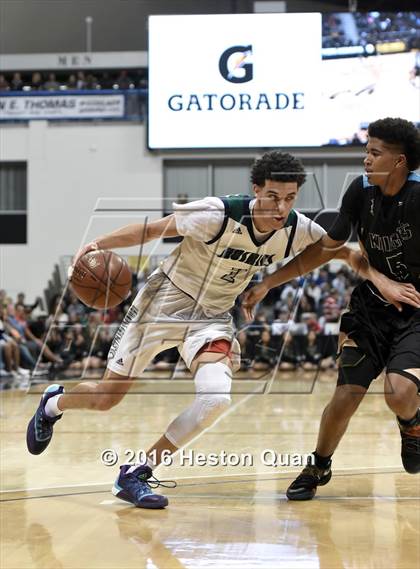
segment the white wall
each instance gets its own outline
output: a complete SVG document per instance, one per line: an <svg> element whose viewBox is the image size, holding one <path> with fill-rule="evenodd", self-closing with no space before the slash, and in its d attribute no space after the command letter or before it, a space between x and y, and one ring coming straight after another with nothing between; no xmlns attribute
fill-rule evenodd
<svg viewBox="0 0 420 569"><path fill-rule="evenodd" d="M3 125L0 132L0 160L28 160L28 245L8 246L0 247L0 288L5 288L10 295L15 296L18 291L26 292L28 301L41 294L51 276L54 264L58 262L61 255L72 254L77 250L85 236L85 242L102 233L143 218L145 214L140 213L92 214L98 197L116 198L112 201L100 200L101 207L140 207L161 209L162 205L163 177L161 158L151 155L145 147L146 134L144 125L121 123L86 124L80 123L60 124L43 121L34 121L24 125ZM159 254L167 251L172 247L168 245L157 245ZM120 198L141 198L128 202ZM151 251L156 245L149 244L146 250ZM161 216L156 211L151 217Z"/></svg>

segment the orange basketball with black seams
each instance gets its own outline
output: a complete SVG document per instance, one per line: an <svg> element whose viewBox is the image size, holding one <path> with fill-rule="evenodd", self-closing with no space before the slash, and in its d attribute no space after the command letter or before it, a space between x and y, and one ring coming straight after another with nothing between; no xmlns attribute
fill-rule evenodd
<svg viewBox="0 0 420 569"><path fill-rule="evenodd" d="M77 261L74 267L70 281L71 287L78 299L88 306L97 309L105 309L115 307L127 298L131 291L132 279L132 273L126 261L117 254L111 251L105 250L95 250L87 253Z"/></svg>

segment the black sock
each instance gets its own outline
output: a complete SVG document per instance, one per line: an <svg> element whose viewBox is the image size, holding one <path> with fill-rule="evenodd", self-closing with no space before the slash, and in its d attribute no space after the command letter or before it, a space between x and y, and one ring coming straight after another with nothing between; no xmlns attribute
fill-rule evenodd
<svg viewBox="0 0 420 569"><path fill-rule="evenodd" d="M397 417L398 420L400 424L404 427L411 427L416 425L420 423L420 410L419 408L416 412L416 413L412 419L406 420L399 417Z"/></svg>
<svg viewBox="0 0 420 569"><path fill-rule="evenodd" d="M328 469L331 464L331 460L332 454L328 456L323 456L319 455L315 450L313 454L315 462L315 466L321 469Z"/></svg>

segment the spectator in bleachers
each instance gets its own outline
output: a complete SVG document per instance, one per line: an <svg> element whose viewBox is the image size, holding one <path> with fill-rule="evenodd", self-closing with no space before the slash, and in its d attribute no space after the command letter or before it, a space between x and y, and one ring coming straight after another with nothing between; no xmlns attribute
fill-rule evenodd
<svg viewBox="0 0 420 569"><path fill-rule="evenodd" d="M43 90L43 82L41 73L35 71L32 75L32 79L30 85L31 90Z"/></svg>
<svg viewBox="0 0 420 569"><path fill-rule="evenodd" d="M17 296L16 305L23 305L25 309L26 315L30 315L37 307L42 308L42 299L39 297L36 298L34 303L32 304L27 304L25 295L23 292L19 292Z"/></svg>
<svg viewBox="0 0 420 569"><path fill-rule="evenodd" d="M323 322L338 322L340 317L341 312L340 307L338 300L338 292L332 291L325 299L322 306L322 314L321 318L323 318Z"/></svg>
<svg viewBox="0 0 420 569"><path fill-rule="evenodd" d="M328 265L326 267L322 268L319 269L318 272L314 272L311 278L311 281L316 285L321 286L325 284L330 282L330 274L329 270Z"/></svg>
<svg viewBox="0 0 420 569"><path fill-rule="evenodd" d="M74 362L75 368L79 369L83 368L83 364L85 359L88 355L90 346L83 332L84 332L83 328L80 324L73 327L72 332L73 335L72 348L74 352L75 358Z"/></svg>
<svg viewBox="0 0 420 569"><path fill-rule="evenodd" d="M29 375L28 371L20 367L20 355L19 348L17 344L10 335L7 334L2 314L0 314L0 377L11 377L15 379L25 378Z"/></svg>
<svg viewBox="0 0 420 569"><path fill-rule="evenodd" d="M76 75L72 73L73 74L70 74L65 84L66 88L69 90L76 90L78 87L77 83L78 83Z"/></svg>
<svg viewBox="0 0 420 569"><path fill-rule="evenodd" d="M68 297L68 301L66 307L66 312L69 316L69 320L75 322L79 321L84 318L87 312L87 307L79 301L74 293L70 292Z"/></svg>
<svg viewBox="0 0 420 569"><path fill-rule="evenodd" d="M77 80L76 87L78 90L82 90L86 88L86 82L85 75L83 71L78 71L77 74Z"/></svg>
<svg viewBox="0 0 420 569"><path fill-rule="evenodd" d="M255 317L253 322L249 325L246 331L247 336L250 342L255 346L260 340L263 329L269 329L269 325L267 321L266 317L263 312L258 312Z"/></svg>
<svg viewBox="0 0 420 569"><path fill-rule="evenodd" d="M65 306L64 301L61 301L60 295L56 295L52 300L50 308L49 315L46 321L46 327L48 331L51 326L57 327L62 331L69 322L69 316L65 310Z"/></svg>
<svg viewBox="0 0 420 569"><path fill-rule="evenodd" d="M31 74L27 72L14 72L13 75L5 73L0 74L0 90L6 90L19 91L23 89L26 91L37 90L46 90L55 91L68 90L117 89L121 90L147 88L147 70L142 69L137 71L117 70L109 70L99 72L95 70L86 71L80 70L77 73L73 72L67 75L62 71L45 70L43 75L49 77L44 83L41 72L35 71Z"/></svg>
<svg viewBox="0 0 420 569"><path fill-rule="evenodd" d="M307 279L307 284L305 288L305 295L309 298L309 302L313 303L314 310L318 312L321 295L321 288L318 284L314 283L310 277Z"/></svg>
<svg viewBox="0 0 420 569"><path fill-rule="evenodd" d="M10 89L10 85L8 81L6 79L4 75L5 74L0 74L0 91L9 91Z"/></svg>
<svg viewBox="0 0 420 569"><path fill-rule="evenodd" d="M282 355L279 367L280 370L296 370L299 366L303 358L303 357L298 347L297 341L296 343L292 334L286 332L283 336L282 340L282 344L279 349L282 350Z"/></svg>
<svg viewBox="0 0 420 569"><path fill-rule="evenodd" d="M293 299L299 286L299 282L296 278L288 283L285 284L281 291L280 296L280 300L282 304L284 304L288 298L292 297Z"/></svg>
<svg viewBox="0 0 420 569"><path fill-rule="evenodd" d="M23 83L24 85L21 75L21 73L17 72L15 72L10 82L11 90L18 91L19 91L23 89Z"/></svg>
<svg viewBox="0 0 420 569"><path fill-rule="evenodd" d="M347 17L351 17L354 21L354 25L357 30L357 34L356 38L351 34L347 33L340 14L324 14L322 24L322 45L324 48L333 47L343 47L355 45L362 45L399 41L403 42L407 45L407 49L411 49L418 32L419 20L416 12L384 12L372 11L366 13L356 12L352 14L346 14ZM349 27L353 30L353 25Z"/></svg>
<svg viewBox="0 0 420 569"><path fill-rule="evenodd" d="M97 363L97 367L106 367L107 356L113 340L113 335L109 328L102 328L99 333L96 341L92 348L92 357L97 358L98 362Z"/></svg>
<svg viewBox="0 0 420 569"><path fill-rule="evenodd" d="M331 356L324 357L323 348L320 341L320 337L315 330L310 330L304 338L303 355L302 366L304 370L327 369L333 365L333 360Z"/></svg>
<svg viewBox="0 0 420 569"><path fill-rule="evenodd" d="M339 270L336 274L332 281L332 287L342 295L344 294L347 287L347 280L345 272L341 270Z"/></svg>
<svg viewBox="0 0 420 569"><path fill-rule="evenodd" d="M297 320L301 320L308 315L312 315L316 314L315 302L312 297L305 293L301 297L299 305L297 309Z"/></svg>
<svg viewBox="0 0 420 569"><path fill-rule="evenodd" d="M50 73L49 72L48 79L44 84L43 86L44 90L55 91L59 89L60 85L56 79L55 73Z"/></svg>
<svg viewBox="0 0 420 569"><path fill-rule="evenodd" d="M7 374L15 379L22 377L26 377L30 374L26 369L22 368L20 364L21 359L20 356L20 350L17 341L12 337L10 328L7 323L7 312L6 305L2 303L0 310L0 342L2 354L2 368L4 371L3 375Z"/></svg>
<svg viewBox="0 0 420 569"><path fill-rule="evenodd" d="M273 367L277 356L276 351L272 346L272 342L271 335L268 329L264 329L261 334L260 341L256 344L255 348L254 357L252 365L253 369L258 371L267 370Z"/></svg>
<svg viewBox="0 0 420 569"><path fill-rule="evenodd" d="M7 377L9 377L9 373L6 369L6 367L4 361L3 354L5 341L3 340L1 330L0 331L0 378Z"/></svg>
<svg viewBox="0 0 420 569"><path fill-rule="evenodd" d="M284 301L283 306L283 308L287 310L287 312L291 315L293 311L295 304L295 303L297 291L296 289L294 293L290 292L288 294Z"/></svg>
<svg viewBox="0 0 420 569"><path fill-rule="evenodd" d="M249 337L246 331L243 330L238 333L237 338L240 345L241 351L241 371L245 371L250 367L255 355L255 346L254 342L251 342Z"/></svg>
<svg viewBox="0 0 420 569"><path fill-rule="evenodd" d="M282 336L286 331L288 327L288 323L289 317L288 311L286 309L282 309L276 311L274 320L271 325L271 334L274 336Z"/></svg>
<svg viewBox="0 0 420 569"><path fill-rule="evenodd" d="M102 76L99 80L101 89L113 89L115 84L116 84L108 72L106 72L106 71L102 73Z"/></svg>
<svg viewBox="0 0 420 569"><path fill-rule="evenodd" d="M88 90L93 90L99 88L100 88L100 86L96 77L93 73L89 72L86 76L85 84L84 88Z"/></svg>
<svg viewBox="0 0 420 569"><path fill-rule="evenodd" d="M36 359L41 353L50 362L61 363L61 358L52 353L48 346L43 346L43 341L35 336L30 329L26 320L26 315L23 305L18 305L16 310L12 303L7 306L7 320L6 327L13 338L18 343L22 360L30 369L34 369L36 364Z"/></svg>
<svg viewBox="0 0 420 569"><path fill-rule="evenodd" d="M135 86L132 79L129 76L127 71L126 70L122 70L119 75L116 81L117 84L119 89L124 89L122 90L131 89L135 87Z"/></svg>
<svg viewBox="0 0 420 569"><path fill-rule="evenodd" d="M58 327L53 326L49 332L47 343L50 350L55 354L59 355L63 360L65 359L62 354L65 350L65 346L64 339Z"/></svg>

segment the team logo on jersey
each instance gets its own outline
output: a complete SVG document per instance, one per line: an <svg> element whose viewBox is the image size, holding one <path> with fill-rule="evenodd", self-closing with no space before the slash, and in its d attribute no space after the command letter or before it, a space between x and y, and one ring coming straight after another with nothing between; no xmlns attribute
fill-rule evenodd
<svg viewBox="0 0 420 569"><path fill-rule="evenodd" d="M404 223L400 222L394 233L386 235L382 235L369 232L369 242L371 248L386 252L390 252L398 249L402 247L404 241L412 240L413 234L409 223Z"/></svg>
<svg viewBox="0 0 420 569"><path fill-rule="evenodd" d="M227 247L216 257L227 259L229 259L245 263L249 265L256 266L267 266L273 263L275 254L260 254L239 249Z"/></svg>
<svg viewBox="0 0 420 569"><path fill-rule="evenodd" d="M219 60L219 70L223 78L232 83L243 83L251 81L253 78L253 65L249 61L251 55L252 57L252 45L244 46L236 45L225 50L222 54Z"/></svg>

